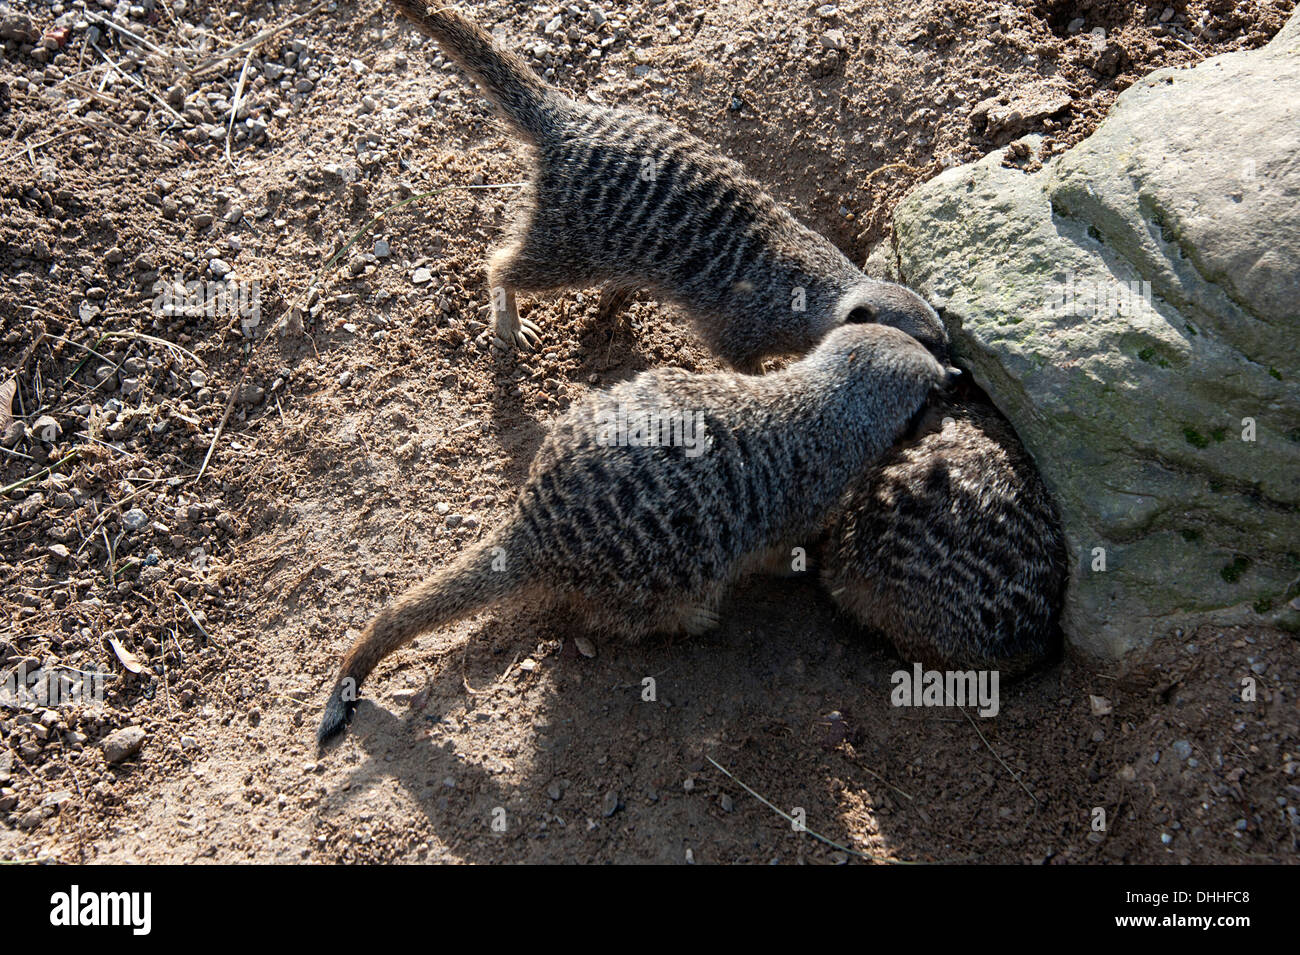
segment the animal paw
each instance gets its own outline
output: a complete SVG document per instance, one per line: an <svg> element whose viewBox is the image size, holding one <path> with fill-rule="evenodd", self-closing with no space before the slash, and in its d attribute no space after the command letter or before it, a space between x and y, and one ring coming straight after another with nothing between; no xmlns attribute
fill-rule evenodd
<svg viewBox="0 0 1300 955"><path fill-rule="evenodd" d="M687 610L683 617L683 627L690 636L698 636L717 628L720 623L720 616L713 610L704 606L693 606Z"/></svg>
<svg viewBox="0 0 1300 955"><path fill-rule="evenodd" d="M521 350L533 350L540 344L541 332L540 327L527 318L520 318L519 327L514 333L515 345Z"/></svg>
<svg viewBox="0 0 1300 955"><path fill-rule="evenodd" d="M499 331L495 334L492 341L493 345L504 351L509 351L513 349L521 351L530 351L536 348L540 342L541 330L536 324L529 320L521 318L518 322L518 327L511 330Z"/></svg>

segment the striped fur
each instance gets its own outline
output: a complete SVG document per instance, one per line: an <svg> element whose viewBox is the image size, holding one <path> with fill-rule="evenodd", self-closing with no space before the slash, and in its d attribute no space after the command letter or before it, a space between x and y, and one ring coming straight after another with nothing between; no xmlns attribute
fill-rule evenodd
<svg viewBox="0 0 1300 955"><path fill-rule="evenodd" d="M864 626L887 637L905 659L936 667L999 669L1016 676L1053 655L1059 643L1058 617L1064 594L1065 549L1056 508L1031 459L1006 420L988 403L945 399L936 401L927 416L936 425L914 442L901 445L855 480L834 511L821 561L823 583L841 608Z"/></svg>
<svg viewBox="0 0 1300 955"><path fill-rule="evenodd" d="M898 330L876 325L852 325L834 331L812 354L781 371L761 377L725 373L694 375L678 370L653 370L577 404L558 421L540 448L510 517L494 534L378 614L345 657L317 737L323 742L342 729L354 706L356 688L379 661L415 636L506 599L568 604L593 629L635 637L653 631L700 632L716 622L716 610L727 586L777 547L820 525L853 476L886 451L913 419L933 387L946 383L945 369L913 339ZM693 456L682 446L629 446L607 430L621 411L626 418L641 412L701 413L706 441Z"/></svg>
<svg viewBox="0 0 1300 955"><path fill-rule="evenodd" d="M830 242L798 222L736 163L721 156L704 142L651 115L577 102L542 83L517 56L494 46L487 33L452 9L427 9L417 0L393 0L400 12L428 34L480 84L533 149L536 160L534 180L509 237L490 259L488 276L499 342L523 348L535 346L540 330L518 315L516 294L604 285L601 312L608 317L629 290L645 289L680 306L710 349L737 369L756 370L765 356L806 352L832 329L847 322L888 324L910 333L945 361L948 342L944 326L928 303L902 286L869 279Z"/></svg>

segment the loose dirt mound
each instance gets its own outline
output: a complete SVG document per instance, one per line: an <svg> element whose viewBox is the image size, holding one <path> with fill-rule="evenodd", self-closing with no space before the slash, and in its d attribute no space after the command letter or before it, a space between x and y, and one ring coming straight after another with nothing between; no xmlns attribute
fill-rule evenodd
<svg viewBox="0 0 1300 955"><path fill-rule="evenodd" d="M595 327L591 294L565 293L526 305L546 332L539 354L502 359L487 347L482 261L509 212L511 189L454 190L392 210L304 296L312 277L376 214L427 189L515 183L527 173L518 151L472 88L381 4L338 4L242 51L182 80L183 72L307 8L180 3L123 7L120 29L61 4L2 15L0 363L17 384L0 451L0 486L36 477L0 504L0 657L8 668L110 673L104 705L0 710L0 858L68 860L846 861L848 849L891 859L1207 861L1294 860L1296 851L1297 668L1292 638L1262 630L1182 634L1124 672L1100 673L1069 663L1004 692L998 718L889 705L893 658L842 622L812 586L759 580L738 592L710 638L580 652L566 622L516 608L430 635L380 669L344 745L318 760L310 737L336 656L376 607L498 521L548 421L577 395L654 365L714 367L670 309L638 301L621 329ZM1149 70L1267 41L1291 3L1077 4L891 3L783 4L469 5L476 16L574 95L661 112L739 158L785 202L859 261L887 229L893 202L917 181L1034 130L1056 151L1087 135L1118 91ZM220 279L261 297L192 316L155 284ZM843 849L801 834L744 790L748 786ZM1242 701L1243 678L1257 682L1256 701Z"/></svg>

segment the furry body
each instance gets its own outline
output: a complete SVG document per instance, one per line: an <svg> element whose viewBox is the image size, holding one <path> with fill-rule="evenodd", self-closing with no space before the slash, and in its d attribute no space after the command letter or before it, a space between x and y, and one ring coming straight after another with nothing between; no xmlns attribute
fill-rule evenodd
<svg viewBox="0 0 1300 955"><path fill-rule="evenodd" d="M539 449L513 510L505 523L447 567L418 584L375 618L345 657L318 734L322 742L343 728L362 680L381 659L416 636L506 599L564 603L598 630L634 637L653 631L702 632L717 622L716 609L728 585L779 546L820 525L848 485L908 427L933 387L947 383L946 370L913 338L883 325L852 325L836 330L808 356L781 371L761 377L730 373L695 375L676 370L651 370L573 406L554 426ZM615 423L648 413L690 415L697 440L690 449L681 443L638 443Z"/></svg>
<svg viewBox="0 0 1300 955"><path fill-rule="evenodd" d="M949 669L1002 669L1015 676L1053 655L1059 643L1058 621L1066 575L1065 546L1055 506L1034 465L1009 424L989 403L941 399L926 413L929 420L950 419L865 468L834 510L821 560L822 581L840 607L862 625L886 636L906 660Z"/></svg>
<svg viewBox="0 0 1300 955"><path fill-rule="evenodd" d="M632 290L646 288L681 307L709 348L735 368L755 371L765 356L806 352L832 329L847 322L873 322L897 327L921 341L941 360L946 359L947 333L932 307L905 287L869 279L829 241L799 223L738 165L702 141L651 115L577 102L542 82L519 56L495 46L489 34L452 9L427 8L418 0L393 0L400 12L431 37L475 79L533 151L537 170L512 233L490 259L488 280L499 341L524 348L536 345L539 328L518 316L516 293L603 285L602 312L608 313Z"/></svg>

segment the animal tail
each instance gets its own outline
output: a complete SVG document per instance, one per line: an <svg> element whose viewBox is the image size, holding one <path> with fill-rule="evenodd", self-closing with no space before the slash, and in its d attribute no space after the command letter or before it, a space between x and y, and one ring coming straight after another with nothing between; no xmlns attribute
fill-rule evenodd
<svg viewBox="0 0 1300 955"><path fill-rule="evenodd" d="M455 60L494 100L508 119L522 132L533 138L539 137L548 129L553 110L561 100L560 94L541 80L521 57L494 44L489 33L451 7L438 8L427 6L423 0L392 0L397 9L423 32L435 39L444 52Z"/></svg>
<svg viewBox="0 0 1300 955"><path fill-rule="evenodd" d="M506 546L502 535L495 535L476 545L449 566L433 574L407 591L372 620L344 657L336 680L326 704L317 735L318 744L322 745L343 730L352 717L361 683L384 658L424 632L456 621L496 602L519 590L526 571L519 556Z"/></svg>

